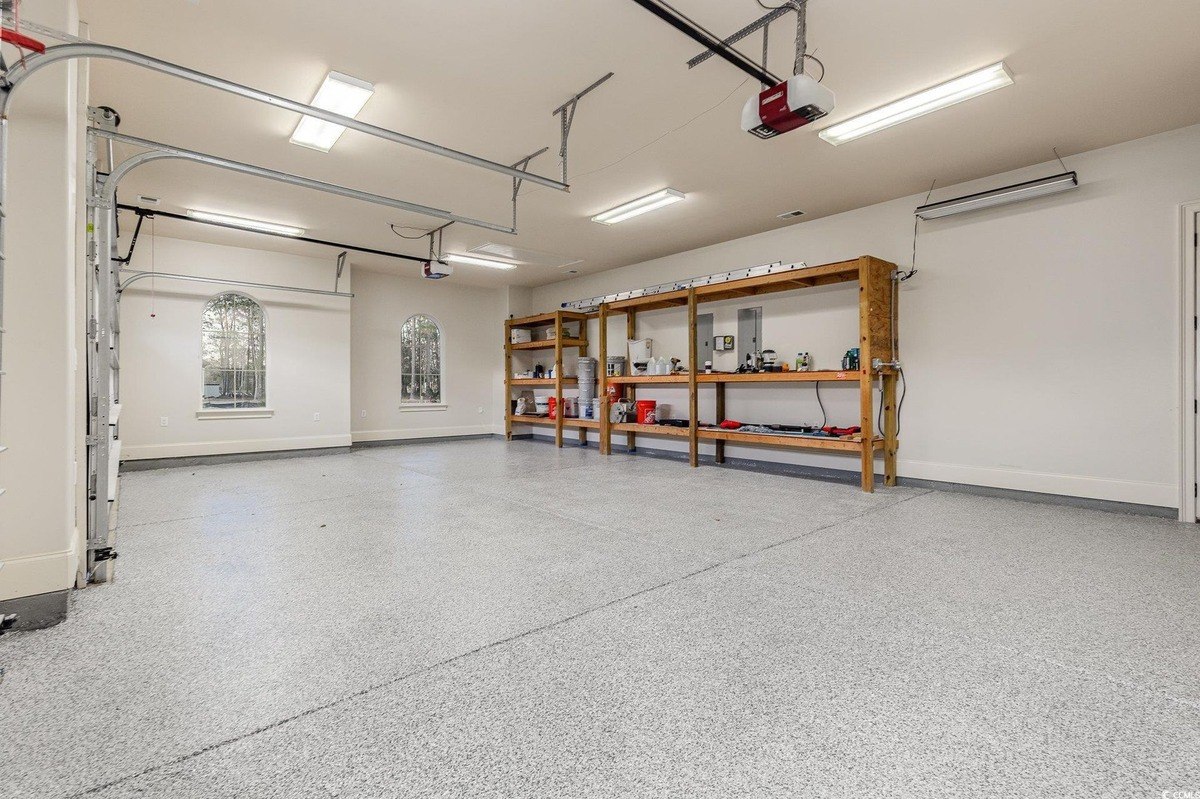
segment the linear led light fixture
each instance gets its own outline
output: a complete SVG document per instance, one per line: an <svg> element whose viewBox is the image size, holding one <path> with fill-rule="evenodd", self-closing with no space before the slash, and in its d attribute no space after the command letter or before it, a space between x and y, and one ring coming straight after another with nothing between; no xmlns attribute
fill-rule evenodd
<svg viewBox="0 0 1200 799"><path fill-rule="evenodd" d="M187 217L200 221L257 231L297 237L302 235L307 231L303 228L276 223L250 219L203 211L190 209L186 211Z"/></svg>
<svg viewBox="0 0 1200 799"><path fill-rule="evenodd" d="M630 299L703 286L719 284L759 276L782 273L807 268L807 264L803 262L786 263L774 262L748 268L687 279L680 281L562 303L561 308L587 312L596 311L600 305Z"/></svg>
<svg viewBox="0 0 1200 799"><path fill-rule="evenodd" d="M671 188L666 188L603 212L592 217L592 221L608 225L615 224L654 210L668 206L686 199L686 194Z"/></svg>
<svg viewBox="0 0 1200 799"><path fill-rule="evenodd" d="M517 264L471 256L459 254L448 254L442 256L441 260L446 262L479 266L497 269L508 270L516 268Z"/></svg>
<svg viewBox="0 0 1200 799"><path fill-rule="evenodd" d="M999 62L922 91L869 112L830 126L819 132L821 138L834 145L842 144L1013 84L1013 79L1004 62Z"/></svg>
<svg viewBox="0 0 1200 799"><path fill-rule="evenodd" d="M355 118L373 94L374 88L371 83L332 70L325 78L310 105L344 116ZM301 119L290 139L291 143L328 153L346 129L344 126L305 115Z"/></svg>
<svg viewBox="0 0 1200 799"><path fill-rule="evenodd" d="M1077 188L1079 184L1076 172L1072 171L1049 177L1016 184L996 189L964 196L921 206L916 209L915 215L922 220L936 219L976 210L998 206L1058 193Z"/></svg>

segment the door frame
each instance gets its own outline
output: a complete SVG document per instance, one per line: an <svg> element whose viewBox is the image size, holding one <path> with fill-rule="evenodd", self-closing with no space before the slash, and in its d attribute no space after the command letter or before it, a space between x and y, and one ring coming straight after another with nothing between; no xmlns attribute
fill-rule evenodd
<svg viewBox="0 0 1200 799"><path fill-rule="evenodd" d="M1197 436L1197 373L1197 319L1200 315L1197 300L1197 237L1199 233L1197 221L1200 211L1200 200L1181 204L1179 213L1180 273L1180 343L1179 426L1181 438L1179 474L1179 521L1196 523L1198 501L1196 496L1198 443Z"/></svg>

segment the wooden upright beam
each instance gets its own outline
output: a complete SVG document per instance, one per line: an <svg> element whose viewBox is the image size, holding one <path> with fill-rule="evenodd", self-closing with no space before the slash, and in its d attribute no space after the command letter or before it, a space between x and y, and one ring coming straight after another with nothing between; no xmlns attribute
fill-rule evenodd
<svg viewBox="0 0 1200 799"><path fill-rule="evenodd" d="M562 368L563 364L563 315L560 310L555 317L555 371L554 388L556 400L555 405L555 443L560 449L563 445L563 437L564 421Z"/></svg>
<svg viewBox="0 0 1200 799"><path fill-rule="evenodd" d="M504 401L503 412L505 435L506 441L512 441L512 372L512 320L505 320L504 331Z"/></svg>
<svg viewBox="0 0 1200 799"><path fill-rule="evenodd" d="M688 328L689 368L689 459L690 465L694 468L699 465L698 442L698 409L697 358L698 354L696 342L697 310L696 289L693 287L688 289Z"/></svg>
<svg viewBox="0 0 1200 799"><path fill-rule="evenodd" d="M634 340L636 337L636 311L630 308L626 313L627 324L626 325L626 336L627 340ZM627 452L634 452L636 448L636 435L632 432L627 432ZM625 385L625 400L632 403L636 397L636 388L632 385ZM626 374L633 374L633 363L627 360L626 363ZM628 346L625 347L626 356L628 357Z"/></svg>
<svg viewBox="0 0 1200 799"><path fill-rule="evenodd" d="M610 416L608 393L607 361L608 353L608 304L602 304L598 310L599 339L597 369L599 382L598 395L600 399L599 438L599 447L602 454L609 455L611 451L611 439Z"/></svg>

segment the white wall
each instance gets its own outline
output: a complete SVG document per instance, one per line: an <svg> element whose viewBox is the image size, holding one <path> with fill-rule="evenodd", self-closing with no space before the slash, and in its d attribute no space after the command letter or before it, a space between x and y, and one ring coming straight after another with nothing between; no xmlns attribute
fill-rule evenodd
<svg viewBox="0 0 1200 799"><path fill-rule="evenodd" d="M921 225L918 275L903 285L900 304L900 351L909 383L903 408L899 471L904 476L1166 506L1177 505L1180 204L1200 198L1200 132L1200 125L1072 157L1067 165L1081 174L1079 191ZM551 310L563 301L779 260L819 264L871 253L904 266L911 263L913 208L925 198L914 196L701 249L535 289L534 310ZM789 358L802 349L815 353L818 367L832 367L851 344L856 330L854 287L844 286L716 305L716 333L735 333L734 309L757 305L764 307L764 343ZM731 388L728 417L753 421L802 421L821 418L810 389ZM687 355L683 311L643 314L639 331L656 339L656 354ZM1061 171L1055 162L937 191L936 200ZM730 447L729 455L854 468L849 462L829 456ZM832 423L852 424L857 414L850 392L828 385L823 390ZM671 398L682 411L685 394L643 390L639 396ZM610 329L610 341L624 339L624 316ZM671 449L675 442L646 438L645 445ZM701 417L711 417L711 401L701 406ZM652 215L628 224L655 224Z"/></svg>
<svg viewBox="0 0 1200 799"><path fill-rule="evenodd" d="M522 303L521 297L504 290L477 288L455 284L452 279L436 281L361 271L356 274L356 293L352 313L352 425L354 441L376 441L493 433L503 429L502 408L502 326L512 303ZM432 316L442 328L444 370L443 394L445 407L434 410L401 409L400 328L414 313Z"/></svg>
<svg viewBox="0 0 1200 799"><path fill-rule="evenodd" d="M125 460L346 446L350 445L350 299L264 289L228 288L218 285L147 279L132 285L121 301L122 340L121 421L122 455ZM225 290L236 290L262 303L267 319L267 407L274 412L270 418L201 419L201 315L206 301ZM147 235L144 227L131 268L237 280L331 290L334 282L334 259L306 257ZM348 267L338 287L344 291L354 291ZM131 218L123 217L123 236L131 234ZM167 417L168 426L160 426L161 417Z"/></svg>
<svg viewBox="0 0 1200 799"><path fill-rule="evenodd" d="M61 64L43 70L16 91L11 107L7 203L7 258L5 273L4 369L0 442L10 449L0 456L0 484L7 492L0 499L0 600L59 591L70 587L76 580L85 525L77 500L81 468L82 404L77 401L83 363L76 361L79 263L76 246L82 208L78 192L81 170L79 121L83 105L76 64ZM70 32L79 29L75 3L68 0L31 0L21 10L45 24ZM6 47L4 55L13 64L14 52Z"/></svg>

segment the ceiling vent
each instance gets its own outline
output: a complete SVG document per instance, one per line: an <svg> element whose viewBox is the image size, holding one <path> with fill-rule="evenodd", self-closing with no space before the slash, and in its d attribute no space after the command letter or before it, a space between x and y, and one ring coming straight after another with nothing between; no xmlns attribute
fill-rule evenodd
<svg viewBox="0 0 1200 799"><path fill-rule="evenodd" d="M789 219L796 218L802 216L805 212L802 210L794 210L788 212L782 213L778 215L778 219Z"/></svg>
<svg viewBox="0 0 1200 799"><path fill-rule="evenodd" d="M159 198L143 195L138 195L136 199L140 205L157 205L161 202Z"/></svg>
<svg viewBox="0 0 1200 799"><path fill-rule="evenodd" d="M470 253L486 256L498 257L521 264L554 268L561 268L580 263L583 259L573 259L529 249L517 247L507 244L489 242L469 250Z"/></svg>

